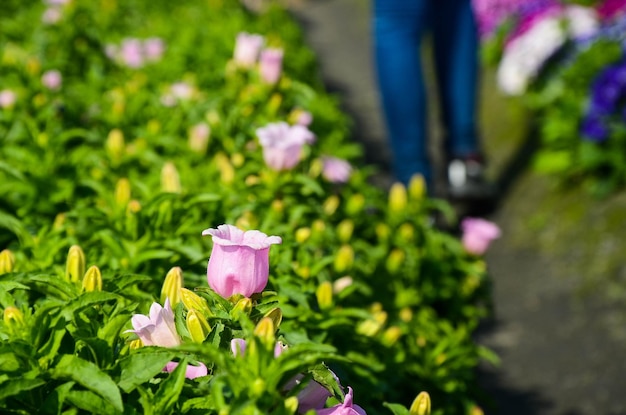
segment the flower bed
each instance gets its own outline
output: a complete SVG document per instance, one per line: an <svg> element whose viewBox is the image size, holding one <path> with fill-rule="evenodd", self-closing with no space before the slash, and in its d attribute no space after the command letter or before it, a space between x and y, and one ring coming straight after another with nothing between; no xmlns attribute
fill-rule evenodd
<svg viewBox="0 0 626 415"><path fill-rule="evenodd" d="M371 170L357 167L362 149L348 140L349 122L317 78L314 56L303 43L300 31L284 10L272 6L257 16L234 2L194 1L174 7L166 1L5 1L0 6L0 41L3 45L0 69L0 264L0 304L5 315L0 328L0 409L17 413L227 413L290 414L311 409L320 414L361 411L353 401L370 414L385 413L428 413L432 397L434 414L476 411L474 369L480 359L494 357L472 341L472 333L490 305L482 236L496 236L493 229L467 225L478 230L467 250L457 238L434 228L430 217L436 212L453 215L444 202L427 198L419 176L408 189L396 184L388 195L367 183Z"/></svg>
<svg viewBox="0 0 626 415"><path fill-rule="evenodd" d="M509 95L520 96L536 115L542 145L535 161L536 170L555 175L563 184L580 186L598 195L604 195L623 188L626 183L625 166L625 106L624 58L626 14L626 2L619 0L580 1L536 0L523 2L506 0L475 0L474 4L482 32L486 60L497 67L497 81L502 91Z"/></svg>

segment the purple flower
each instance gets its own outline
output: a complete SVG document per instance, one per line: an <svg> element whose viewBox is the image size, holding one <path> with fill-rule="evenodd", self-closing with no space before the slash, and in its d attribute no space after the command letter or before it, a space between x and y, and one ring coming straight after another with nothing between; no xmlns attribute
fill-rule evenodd
<svg viewBox="0 0 626 415"><path fill-rule="evenodd" d="M323 409L317 411L317 415L366 415L366 412L362 408L357 405L353 405L353 391L351 387L348 387L348 393L345 395L344 402L341 404L336 405L331 408Z"/></svg>
<svg viewBox="0 0 626 415"><path fill-rule="evenodd" d="M610 19L617 15L626 12L626 0L604 0L597 6L597 10L602 19Z"/></svg>
<svg viewBox="0 0 626 415"><path fill-rule="evenodd" d="M468 217L463 220L461 224L461 228L463 232L462 239L463 246L468 253L475 255L481 255L485 253L492 241L500 236L501 232L499 228L495 223L479 218L470 218Z"/></svg>
<svg viewBox="0 0 626 415"><path fill-rule="evenodd" d="M234 61L239 65L245 67L252 67L257 61L260 52L264 42L264 37L257 34L250 34L246 32L241 32L237 35L234 53Z"/></svg>
<svg viewBox="0 0 626 415"><path fill-rule="evenodd" d="M203 231L202 235L211 235L214 243L208 264L207 275L209 285L213 290L225 298L238 294L248 297L263 290L267 284L269 273L269 249L272 244L279 244L283 242L279 236L269 236L257 230L243 231L232 225L221 225L216 229L211 228Z"/></svg>
<svg viewBox="0 0 626 415"><path fill-rule="evenodd" d="M324 156L322 159L323 165L322 174L324 178L331 182L336 183L344 183L348 181L350 177L352 170L350 163L345 160L336 157Z"/></svg>
<svg viewBox="0 0 626 415"><path fill-rule="evenodd" d="M598 142L602 142L606 140L608 136L608 128L602 121L599 117L594 116L591 114L584 118L582 124L581 129L583 136L593 141Z"/></svg>
<svg viewBox="0 0 626 415"><path fill-rule="evenodd" d="M264 83L273 84L277 83L280 78L282 73L283 51L280 49L266 49L261 52L259 66L260 76Z"/></svg>
<svg viewBox="0 0 626 415"><path fill-rule="evenodd" d="M138 314L133 315L132 320L133 329L127 332L132 332L138 335L144 345L148 346L175 347L181 344L181 340L176 330L174 320L174 315L168 298L166 299L164 307L157 303L153 303L150 309L149 316Z"/></svg>
<svg viewBox="0 0 626 415"><path fill-rule="evenodd" d="M271 123L264 127L257 129L256 133L263 148L263 156L266 163L270 168L279 171L291 169L300 162L302 148L304 144L308 144L313 142L315 138L314 134L305 127L301 125L297 125L291 126L285 122Z"/></svg>
<svg viewBox="0 0 626 415"><path fill-rule="evenodd" d="M57 90L61 88L62 82L62 77L61 73L57 70L50 70L45 72L42 76L42 83L47 89L52 90Z"/></svg>
<svg viewBox="0 0 626 415"><path fill-rule="evenodd" d="M330 391L319 383L313 380L309 380L308 384L297 394L298 402L298 408L297 412L300 414L304 414L310 410L316 410L324 408L327 400L332 395ZM304 377L303 375L296 375L285 387L288 391L301 382ZM338 379L333 372L333 375L338 382Z"/></svg>
<svg viewBox="0 0 626 415"><path fill-rule="evenodd" d="M208 370L206 366L202 363L198 361L198 366L188 364L185 373L185 377L189 379L193 379L199 377L205 376L208 374ZM179 364L178 362L170 362L165 365L164 371L170 373L174 371Z"/></svg>

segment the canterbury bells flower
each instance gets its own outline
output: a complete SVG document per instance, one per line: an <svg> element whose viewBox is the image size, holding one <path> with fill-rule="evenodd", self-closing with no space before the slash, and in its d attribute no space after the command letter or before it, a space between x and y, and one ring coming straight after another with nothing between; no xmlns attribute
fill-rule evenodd
<svg viewBox="0 0 626 415"><path fill-rule="evenodd" d="M133 330L128 331L137 334L145 346L175 347L181 344L181 340L176 331L173 311L170 305L169 299L166 299L164 308L156 302L151 305L149 316L139 314L133 315L132 320Z"/></svg>
<svg viewBox="0 0 626 415"><path fill-rule="evenodd" d="M209 286L216 292L225 298L238 294L248 297L263 290L267 284L269 272L269 249L272 244L282 244L282 239L277 236L269 236L257 230L244 231L232 225L221 225L216 229L205 229L201 235L211 235L214 244L208 264L207 275Z"/></svg>
<svg viewBox="0 0 626 415"><path fill-rule="evenodd" d="M465 249L468 253L476 255L483 255L487 250L492 240L499 238L501 234L500 228L496 224L486 220L478 218L470 218L468 217L463 220L461 224L462 232L463 230L462 242Z"/></svg>
<svg viewBox="0 0 626 415"><path fill-rule="evenodd" d="M257 34L251 34L244 32L237 34L233 60L239 65L243 67L251 67L257 62L261 49L264 43L264 37Z"/></svg>
<svg viewBox="0 0 626 415"><path fill-rule="evenodd" d="M293 169L299 162L304 144L311 144L315 139L315 135L304 126L300 125L291 126L285 122L279 122L270 124L256 130L256 134L263 149L263 157L267 165L272 169L277 171Z"/></svg>

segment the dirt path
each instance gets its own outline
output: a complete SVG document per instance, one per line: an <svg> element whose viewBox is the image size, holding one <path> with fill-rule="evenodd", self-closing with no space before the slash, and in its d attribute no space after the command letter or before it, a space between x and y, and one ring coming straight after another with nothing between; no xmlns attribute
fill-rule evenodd
<svg viewBox="0 0 626 415"><path fill-rule="evenodd" d="M604 285L603 279L590 277L581 252L589 252L592 258L607 251L597 251L593 244L582 244L585 234L597 230L599 204L593 205L577 219L557 228L551 223L560 220L560 205L545 203L554 193L544 179L524 170L524 145L528 130L524 115L516 105L506 102L496 92L488 74L484 81L482 120L486 151L491 160L490 175L504 187L504 198L490 218L501 226L504 236L494 244L487 257L494 283L495 315L493 321L487 321L477 336L478 342L496 351L502 359L499 367L479 367L479 379L492 401L485 400L484 407L486 415L626 415L626 312L621 293L612 302L602 289L581 290L582 286ZM389 158L373 77L370 48L368 0L300 0L293 3L294 14L302 23L309 43L318 54L324 79L330 90L340 95L346 111L352 115L356 124L355 139L365 144L367 161L382 166L380 183L385 186L391 178L385 172ZM610 249L625 247L618 234L605 238L600 234L600 240L613 241ZM609 269L625 281L626 270L614 267ZM610 201L615 210L623 211L624 200ZM574 204L584 200L574 195Z"/></svg>

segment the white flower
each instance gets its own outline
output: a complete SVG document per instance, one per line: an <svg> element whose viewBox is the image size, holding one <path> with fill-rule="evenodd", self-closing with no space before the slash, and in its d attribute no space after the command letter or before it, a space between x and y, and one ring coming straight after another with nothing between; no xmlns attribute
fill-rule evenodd
<svg viewBox="0 0 626 415"><path fill-rule="evenodd" d="M528 85L539 72L546 60L557 50L562 46L566 39L566 35L561 27L561 19L557 16L549 16L536 23L527 31L510 42L506 47L497 71L497 82L502 91L511 95L519 95L525 92Z"/></svg>

